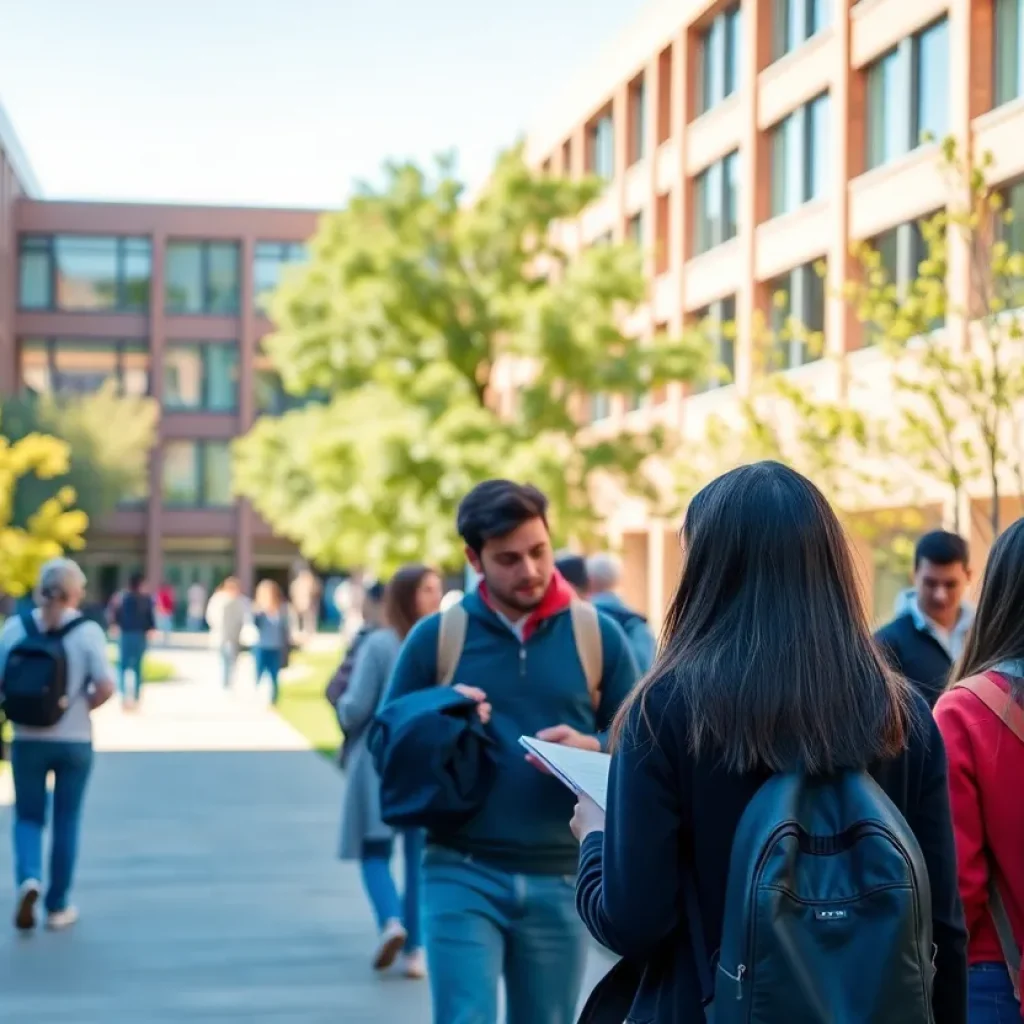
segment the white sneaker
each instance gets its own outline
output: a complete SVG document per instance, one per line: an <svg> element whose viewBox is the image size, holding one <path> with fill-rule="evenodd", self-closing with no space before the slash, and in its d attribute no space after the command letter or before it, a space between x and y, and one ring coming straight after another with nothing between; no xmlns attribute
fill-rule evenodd
<svg viewBox="0 0 1024 1024"><path fill-rule="evenodd" d="M426 978L427 974L427 968L425 956L422 948L405 955L402 959L402 971L405 977L414 980L421 980Z"/></svg>
<svg viewBox="0 0 1024 1024"><path fill-rule="evenodd" d="M39 881L34 879L28 879L19 887L16 913L14 922L17 929L24 931L29 931L35 928L36 924L35 908L39 898L41 890Z"/></svg>
<svg viewBox="0 0 1024 1024"><path fill-rule="evenodd" d="M67 929L71 927L78 921L79 915L77 910L74 906L69 906L63 910L50 912L47 917L46 924L47 929L53 931L59 931Z"/></svg>
<svg viewBox="0 0 1024 1024"><path fill-rule="evenodd" d="M380 941L374 956L373 963L374 970L383 971L391 967L398 957L407 939L407 932L399 920L392 920L387 922L380 936Z"/></svg>

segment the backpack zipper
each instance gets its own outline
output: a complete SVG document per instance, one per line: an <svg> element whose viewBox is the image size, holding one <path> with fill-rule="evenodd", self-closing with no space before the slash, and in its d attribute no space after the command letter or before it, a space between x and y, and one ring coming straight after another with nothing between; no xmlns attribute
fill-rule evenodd
<svg viewBox="0 0 1024 1024"><path fill-rule="evenodd" d="M741 1001L743 997L743 979L747 969L744 964L739 964L735 975L731 973L719 963L719 970L736 985L736 1000Z"/></svg>
<svg viewBox="0 0 1024 1024"><path fill-rule="evenodd" d="M526 647L524 643L521 643L519 649L519 656L520 678L525 678L526 674Z"/></svg>

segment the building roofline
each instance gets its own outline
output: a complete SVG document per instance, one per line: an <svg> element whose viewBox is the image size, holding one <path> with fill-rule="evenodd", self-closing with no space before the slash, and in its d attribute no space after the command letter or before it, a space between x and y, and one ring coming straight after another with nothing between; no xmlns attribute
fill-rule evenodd
<svg viewBox="0 0 1024 1024"><path fill-rule="evenodd" d="M42 198L42 189L3 105L0 102L0 147L6 155L24 192L31 198Z"/></svg>
<svg viewBox="0 0 1024 1024"><path fill-rule="evenodd" d="M64 197L52 199L41 199L37 196L29 196L32 200L40 202L48 209L64 207L100 209L105 208L162 211L195 212L221 212L243 214L250 213L255 214L268 213L278 215L301 215L320 216L335 210L316 206L288 206L248 204L226 204L215 202L137 199L97 199Z"/></svg>

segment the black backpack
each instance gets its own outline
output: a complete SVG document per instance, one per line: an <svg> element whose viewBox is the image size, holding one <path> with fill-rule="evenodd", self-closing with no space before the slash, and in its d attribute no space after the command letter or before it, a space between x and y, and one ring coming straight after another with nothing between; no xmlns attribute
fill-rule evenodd
<svg viewBox="0 0 1024 1024"><path fill-rule="evenodd" d="M2 685L4 714L13 724L41 728L51 727L61 720L69 705L68 690L68 666L63 641L66 636L89 620L80 615L59 629L44 632L40 631L30 611L20 615L26 636L15 645L8 656L3 675Z"/></svg>
<svg viewBox="0 0 1024 1024"><path fill-rule="evenodd" d="M931 1024L934 974L930 885L920 845L897 808L868 773L848 772L826 780L792 774L776 775L763 785L746 809L736 833L731 855L721 944L713 981L691 878L689 882L688 915L708 1021L727 1024Z"/></svg>

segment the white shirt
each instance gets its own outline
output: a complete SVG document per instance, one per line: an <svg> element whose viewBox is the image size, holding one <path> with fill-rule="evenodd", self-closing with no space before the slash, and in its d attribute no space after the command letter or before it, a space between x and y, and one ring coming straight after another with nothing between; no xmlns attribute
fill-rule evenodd
<svg viewBox="0 0 1024 1024"><path fill-rule="evenodd" d="M91 683L112 681L114 677L107 653L107 641L102 629L95 621L88 621L67 635L63 641L67 661L69 706L60 720L52 727L42 728L14 725L15 739L25 739L70 742L92 742L92 730L86 689ZM26 635L20 616L12 616L6 620L0 635L0 675L3 672L9 653ZM60 621L61 627L81 615L79 611L65 610ZM31 614L42 631L42 612L36 608Z"/></svg>

